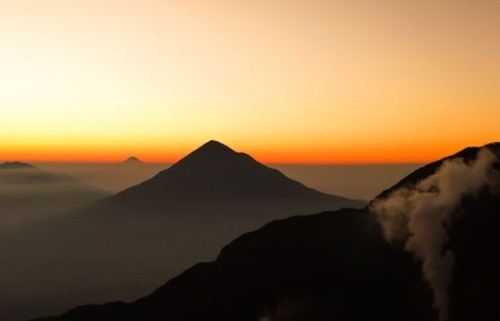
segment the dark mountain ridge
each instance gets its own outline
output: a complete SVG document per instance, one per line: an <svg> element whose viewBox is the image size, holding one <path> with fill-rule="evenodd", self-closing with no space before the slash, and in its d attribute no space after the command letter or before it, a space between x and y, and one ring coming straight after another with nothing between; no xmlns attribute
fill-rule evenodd
<svg viewBox="0 0 500 321"><path fill-rule="evenodd" d="M152 294L131 304L117 302L102 306L85 306L77 308L58 318L47 318L38 320L77 321L83 320L104 321L174 320L179 321L239 320L243 321L272 320L373 320L432 320L435 314L430 307L430 293L420 278L419 267L408 254L394 249L381 238L379 226L373 221L365 210L341 210L310 216L294 217L268 224L257 231L243 235L224 248L215 262L198 264L168 282ZM416 300L408 300L409 295Z"/></svg>
<svg viewBox="0 0 500 321"><path fill-rule="evenodd" d="M380 201L389 199L400 190L414 191L421 182L430 177L439 177L447 163L460 164L454 166L455 170L462 164L461 171L469 170L472 172L487 150L493 157L490 170L486 172L483 184L474 192L462 191L458 203L453 206L448 220L439 222L444 226L446 231L445 236L447 240L440 249L443 256L447 253L453 255L453 265L450 276L450 285L447 292L449 299L448 312L450 321L483 320L500 320L500 314L495 307L495 299L500 288L500 264L494 254L500 246L500 236L497 232L500 228L500 158L500 143L494 142L481 147L468 147L457 153L427 165L415 171L390 188L384 191L371 202L370 207ZM449 190L439 190L444 188L460 190L461 185L468 185L468 180L458 180L453 184L440 184L434 181L438 188L431 184L428 193L452 195ZM481 173L476 171L469 179L475 180L480 179ZM457 170L456 175L462 175Z"/></svg>
<svg viewBox="0 0 500 321"><path fill-rule="evenodd" d="M0 170L11 169L19 169L34 168L34 166L26 163L15 161L11 162L5 162L1 164L0 165Z"/></svg>
<svg viewBox="0 0 500 321"><path fill-rule="evenodd" d="M382 198L387 198L393 191L403 188L410 188L416 185L420 181L436 173L438 169L442 166L444 162L456 159L462 159L465 163L469 163L473 160L475 160L479 151L484 148L488 149L496 155L500 155L500 142L494 142L480 147L468 147L454 154L426 165L409 174L394 185L380 193L377 197L374 198L374 201ZM500 166L497 162L494 166L498 169Z"/></svg>

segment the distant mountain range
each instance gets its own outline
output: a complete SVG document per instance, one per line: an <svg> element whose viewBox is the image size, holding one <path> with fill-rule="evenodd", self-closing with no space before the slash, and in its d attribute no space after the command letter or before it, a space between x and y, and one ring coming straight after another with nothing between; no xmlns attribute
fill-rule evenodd
<svg viewBox="0 0 500 321"><path fill-rule="evenodd" d="M0 164L0 170L5 170L26 169L30 169L34 168L34 166L26 163L15 161L11 162L7 162Z"/></svg>
<svg viewBox="0 0 500 321"><path fill-rule="evenodd" d="M30 222L43 219L58 212L84 205L103 198L110 195L106 192L87 185L71 177L42 170L32 165L19 162L7 162L0 165L0 230L12 228Z"/></svg>
<svg viewBox="0 0 500 321"><path fill-rule="evenodd" d="M210 141L155 177L112 196L75 210L63 213L27 228L0 235L0 261L10 263L0 267L0 273L5 279L0 290L0 319L5 320L54 313L85 302L102 302L113 299L129 300L152 291L155 287L198 261L213 260L222 246L241 234L258 228L267 222L292 215L307 214L346 207L364 207L366 202L322 193L307 187L275 170L261 164L248 155L239 153L216 141Z"/></svg>
<svg viewBox="0 0 500 321"><path fill-rule="evenodd" d="M151 321L164 320L187 321L328 321L363 321L367 320L394 321L468 321L472 320L493 321L500 320L500 313L496 304L500 287L500 264L497 256L500 240L500 143L495 143L479 148L470 148L417 170L373 200L369 209L343 210L315 215L294 217L273 222L254 232L245 234L226 246L214 262L196 264L149 295L130 304L119 302L78 307L59 317L39 319L45 321ZM400 233L396 241L388 242L388 223L396 208L394 228L407 229L413 233ZM452 255L452 267L439 265ZM418 243L422 231L426 233L425 244ZM428 257L433 250L438 250L436 255ZM414 230L423 223L424 230ZM445 292L438 292L443 283ZM436 302L443 295L448 298ZM433 243L440 239L435 249ZM434 219L444 213L441 219Z"/></svg>

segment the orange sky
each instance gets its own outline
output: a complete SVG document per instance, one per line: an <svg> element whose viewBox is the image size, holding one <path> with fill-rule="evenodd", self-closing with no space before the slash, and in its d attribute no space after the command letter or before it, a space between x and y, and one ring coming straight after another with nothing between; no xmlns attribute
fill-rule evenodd
<svg viewBox="0 0 500 321"><path fill-rule="evenodd" d="M171 0L0 0L0 160L119 161L133 154L147 161L171 162L210 139L217 139L264 162L323 163L426 162L446 155L469 145L478 145L500 140L500 41L500 2L495 0L411 0L405 1L371 0L349 1L320 0L298 1L293 0L211 1Z"/></svg>

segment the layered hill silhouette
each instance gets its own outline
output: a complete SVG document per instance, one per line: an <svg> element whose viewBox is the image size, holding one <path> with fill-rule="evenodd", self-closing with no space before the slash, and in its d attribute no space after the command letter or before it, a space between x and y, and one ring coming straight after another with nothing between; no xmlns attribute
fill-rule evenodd
<svg viewBox="0 0 500 321"><path fill-rule="evenodd" d="M89 305L76 308L59 317L38 319L38 321L141 321L171 320L182 321L235 320L262 321L385 320L454 321L477 320L493 321L500 319L500 313L496 306L500 284L500 264L496 258L500 242L500 148L500 144L496 143L479 148L470 148L417 170L383 193L371 203L371 209L343 210L315 215L294 217L271 223L254 232L243 235L224 248L215 262L195 265L159 288L155 292L132 303L115 302L103 305ZM412 206L419 208L421 199L437 200L444 212L449 204L440 202L443 194L449 196L456 187L460 193L447 220L430 220L426 232L435 233L444 228L446 241L438 244L438 260L453 254L454 263L446 293L449 299L445 307L436 305L435 278L427 279L425 262L429 263L424 251L417 257L404 242L420 234L406 235L398 242L388 242L385 221L379 221L380 204L394 206L399 203L385 203L397 196L404 195ZM460 189L460 185L471 186L471 181L479 182L474 189ZM437 278L441 277L439 266L433 270ZM414 198L412 193L424 193ZM425 212L413 212L417 217ZM442 307L448 311L442 315ZM406 217L410 221L415 217Z"/></svg>
<svg viewBox="0 0 500 321"><path fill-rule="evenodd" d="M71 177L42 170L30 164L18 162L7 162L0 165L0 230L13 228L17 226L45 218L49 215L62 211L77 207L103 198L110 195L103 191L85 184Z"/></svg>
<svg viewBox="0 0 500 321"><path fill-rule="evenodd" d="M27 228L0 235L0 261L9 263L0 267L0 278L4 278L0 293L0 320L11 320L61 312L72 306L88 302L104 302L117 299L130 300L150 292L159 284L169 279L196 262L214 259L222 246L242 233L253 230L272 220L299 214L305 214L345 207L364 207L366 202L325 194L309 188L256 161L246 154L236 152L221 143L210 141L175 164L149 180L96 203L67 212Z"/></svg>
<svg viewBox="0 0 500 321"><path fill-rule="evenodd" d="M130 304L116 302L100 306L92 305L79 307L58 318L43 318L36 321L146 321L166 320L187 321L234 321L278 320L282 321L375 320L397 321L404 320L430 320L435 314L431 308L431 293L420 277L420 269L411 256L392 247L382 239L380 228L370 217L366 210L345 210L327 212L316 215L295 217L273 222L254 232L243 235L224 248L215 262L198 264L168 282L150 295Z"/></svg>

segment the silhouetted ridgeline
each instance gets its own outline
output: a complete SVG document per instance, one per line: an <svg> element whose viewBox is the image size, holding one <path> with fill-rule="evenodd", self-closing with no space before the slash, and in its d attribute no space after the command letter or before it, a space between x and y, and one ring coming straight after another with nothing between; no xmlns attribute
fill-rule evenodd
<svg viewBox="0 0 500 321"><path fill-rule="evenodd" d="M434 294L434 304L439 310L441 320L500 320L500 315L495 303L500 287L500 265L495 254L500 245L500 178L500 143L493 143L482 147L470 147L456 154L425 166L406 177L392 188L385 191L371 203L370 207L383 227L386 239L402 245L423 262L422 271Z"/></svg>
<svg viewBox="0 0 500 321"><path fill-rule="evenodd" d="M259 163L246 154L235 152L223 144L211 141L149 180L103 200L77 210L64 213L28 228L0 236L0 261L9 263L0 265L2 284L0 288L0 320L9 320L61 313L73 306L90 302L100 303L112 300L131 300L149 293L160 284L173 277L196 262L214 260L222 246L243 233L257 229L267 222L292 215L305 214L348 207L364 207L366 203L318 192L288 178L279 172Z"/></svg>
<svg viewBox="0 0 500 321"><path fill-rule="evenodd" d="M492 151L496 155L500 155L500 143L491 143L482 147L468 147L457 153L431 163L418 169L402 179L393 186L379 194L375 199L376 200L388 197L388 195L398 189L415 186L420 181L431 175L435 174L438 169L447 161L460 159L467 163L476 158L478 151L485 148ZM495 165L498 170L500 166L497 162Z"/></svg>
<svg viewBox="0 0 500 321"><path fill-rule="evenodd" d="M500 287L500 264L496 254L500 245L500 179L499 144L490 144L483 148L469 149L416 171L371 203L371 211L347 209L315 215L294 217L271 223L254 232L243 235L224 248L215 262L197 264L171 280L150 295L129 304L119 302L100 306L92 305L79 307L59 317L40 319L46 321L149 321L163 320L190 321L226 320L253 321L348 321L382 320L387 321L434 321L439 319L453 321L498 321L500 314L496 304Z"/></svg>
<svg viewBox="0 0 500 321"><path fill-rule="evenodd" d="M116 303L103 306L88 306L77 308L58 318L39 320L62 321L90 320L95 321L143 321L148 320L205 321L218 320L222 321L295 320L381 320L390 321L431 319L435 314L431 309L431 293L421 280L419 267L409 255L392 247L381 238L380 228L364 210L342 210L311 216L295 217L269 224L257 231L243 235L224 248L215 262L198 264L167 283L152 294L131 304ZM413 315L411 319L405 317Z"/></svg>

